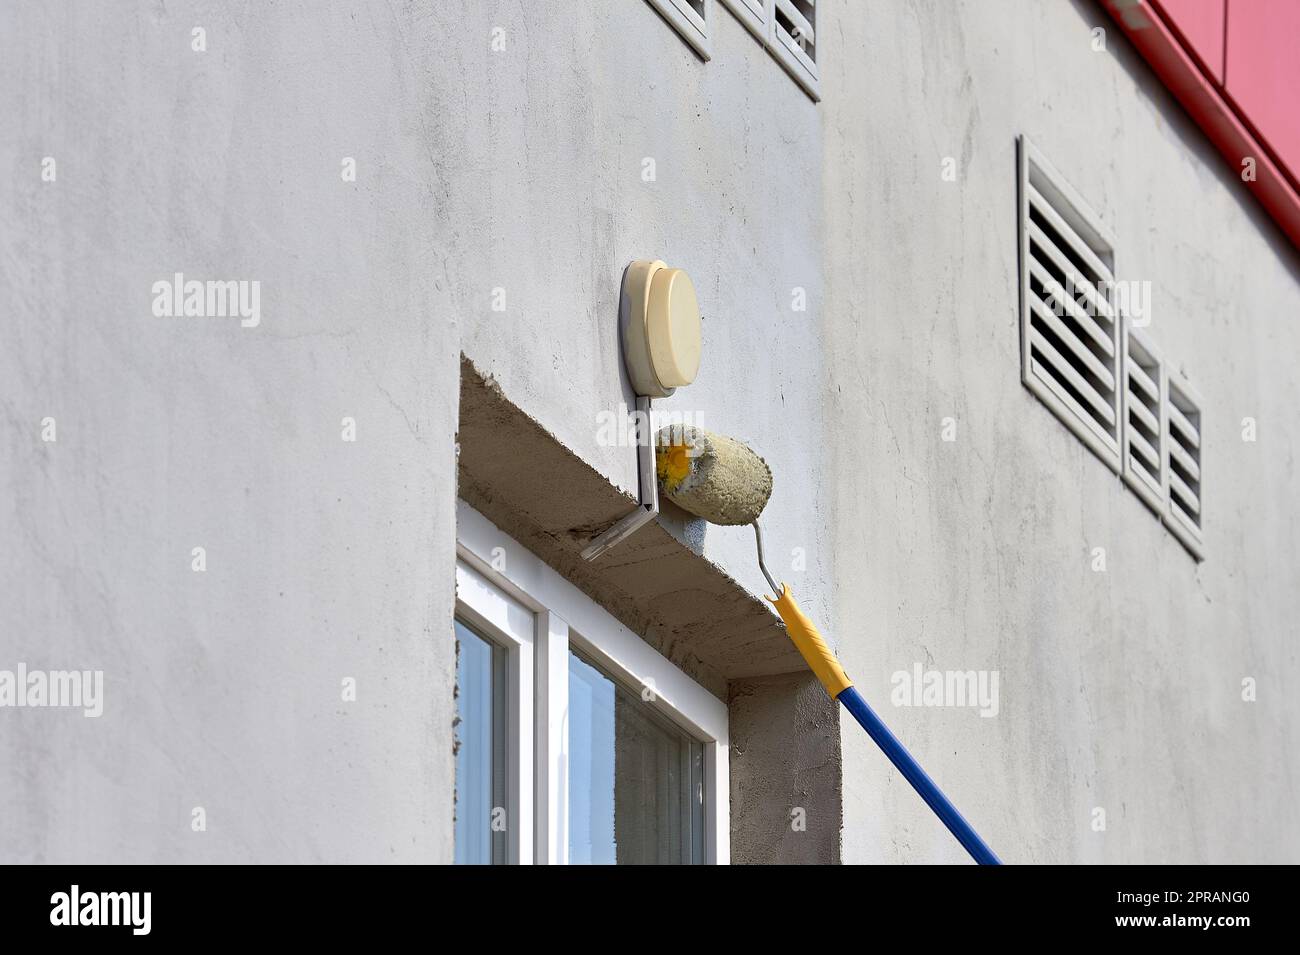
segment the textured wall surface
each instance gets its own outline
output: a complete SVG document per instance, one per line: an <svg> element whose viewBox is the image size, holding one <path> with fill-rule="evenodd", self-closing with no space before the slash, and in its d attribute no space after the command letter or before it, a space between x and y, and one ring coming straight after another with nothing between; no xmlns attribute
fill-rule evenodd
<svg viewBox="0 0 1300 955"><path fill-rule="evenodd" d="M848 670L983 836L1011 862L1293 862L1300 858L1300 752L1296 714L1300 544L1296 354L1300 354L1300 259L1095 5L982 3L865 4L824 34L826 154L826 416L840 431L832 451L836 616ZM1205 561L1198 566L1141 502L1019 382L1015 140L1027 134L1117 234L1116 276L1153 283L1150 337L1204 397ZM845 861L954 861L965 855L856 728L845 727ZM982 719L974 709L889 707L890 675L918 662L928 669L1000 671L1000 713ZM1258 420L1259 441L1243 444L1240 421ZM1258 702L1241 701L1244 677L1258 679ZM1108 50L1094 52L1092 28L1106 28ZM956 182L941 180L943 158L956 158ZM956 441L940 440L944 417L956 419ZM1106 548L1106 572L1091 570L1096 546ZM1106 832L1091 829L1096 807L1106 810Z"/></svg>
<svg viewBox="0 0 1300 955"><path fill-rule="evenodd" d="M647 2L636 1L587 5L588 18L548 15L564 4L472 3L457 33L484 37L502 29L507 49L493 53L487 41L450 52L439 82L438 115L466 138L462 148L438 160L452 195L450 254L444 265L463 323L462 350L513 401L614 483L636 494L635 451L603 441L600 415L635 402L623 371L616 330L621 273L634 258L657 258L690 271L704 316L702 365L696 382L655 407L747 442L766 458L776 477L764 529L788 567L792 548L803 547L808 559L801 596L811 611L829 608L825 555L810 545L825 528L826 455L809 437L821 429L821 398L808 384L822 379L820 209L822 118L819 111L744 28L718 5L713 58L704 64ZM695 525L707 554L756 591L763 586L748 528ZM808 311L791 311L795 288L804 290ZM493 289L504 290L505 311L492 311ZM642 178L651 160L655 180Z"/></svg>
<svg viewBox="0 0 1300 955"><path fill-rule="evenodd" d="M432 112L433 24L417 21L418 6L121 4L6 4L0 16L0 87L6 106L0 153L0 298L5 313L0 371L0 667L103 669L106 702L98 720L60 709L0 711L0 860L54 862L418 860L451 858L453 603L454 450L458 342L440 257L449 213L435 159L454 145ZM151 283L177 271L193 278L261 281L261 324L246 328L235 318L155 318ZM342 181L342 157L358 159L357 182ZM41 420L56 418L57 443L41 441ZM190 49L193 26L206 28L207 52ZM341 441L343 417L356 418L356 443ZM55 182L39 178L44 156L57 159ZM193 547L206 548L206 572L191 571ZM342 680L356 679L357 702L342 702ZM205 809L207 832L191 831L193 808Z"/></svg>
<svg viewBox="0 0 1300 955"><path fill-rule="evenodd" d="M690 270L704 310L704 358L698 382L660 405L749 443L772 465L776 488L764 522L770 562L837 647L865 695L1008 862L1294 861L1300 857L1300 746L1296 722L1300 478L1296 474L1300 284L1299 260L1093 3L824 3L818 31L823 101L815 105L720 4L707 64L642 0L573 6L548 2L7 5L0 15L0 93L6 104L0 187L0 667L103 668L106 700L99 720L60 710L0 711L0 859L7 861L448 861L451 857L454 499L459 356L462 352L540 425L619 488L635 490L635 453L602 440L600 415L628 402L615 333L620 274L630 259L655 256ZM1116 232L1118 275L1153 283L1153 340L1205 397L1206 563L1197 566L1140 501L1019 383L1014 138L1028 134ZM801 694L779 680L732 685L733 732L757 781L788 744L796 776L733 794L737 859L960 862L965 855L851 721L838 754L825 726L788 736ZM173 275L262 282L262 320L154 317L151 284ZM925 668L1000 671L1000 712L889 706L891 672ZM764 590L748 529L703 527L676 513L664 523L756 594ZM774 826L807 781L843 773L843 815L811 813L804 842ZM1244 416L1259 420L1259 442L1239 440ZM1259 702L1240 701L1246 676L1259 680ZM41 441L42 418L57 418L58 442ZM343 417L356 418L357 441L339 440ZM1107 572L1092 572L1093 547L1107 548ZM193 547L207 548L207 571L191 571ZM357 702L340 700L343 678L357 679ZM57 158L57 181L41 181L44 156ZM1093 51L1093 27L1107 28L1109 50ZM190 830L195 806L207 810L207 832ZM193 27L206 29L207 52L191 50ZM956 419L956 441L940 440L942 418ZM343 157L357 160L356 182L340 178Z"/></svg>
<svg viewBox="0 0 1300 955"><path fill-rule="evenodd" d="M843 790L840 731L837 719L838 703L832 709L820 683L807 672L732 681L729 696L730 762L731 859L736 864L832 864L841 861L842 801L838 797Z"/></svg>

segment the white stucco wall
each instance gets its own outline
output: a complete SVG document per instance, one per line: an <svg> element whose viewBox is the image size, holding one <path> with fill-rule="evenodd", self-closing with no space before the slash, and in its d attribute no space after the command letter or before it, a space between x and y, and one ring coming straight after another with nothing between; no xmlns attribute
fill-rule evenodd
<svg viewBox="0 0 1300 955"><path fill-rule="evenodd" d="M636 487L632 449L602 446L597 415L629 401L614 335L620 273L629 260L654 255L691 271L706 315L700 379L662 404L754 445L775 471L765 530L778 565L876 707L1007 861L1293 861L1300 854L1293 638L1298 613L1295 448L1298 259L1093 4L825 4L819 38L824 102L815 105L719 4L712 61L703 64L646 2L592 3L585 20L558 3L290 5L32 5L3 11L0 81L12 117L0 142L0 294L9 316L0 362L0 664L105 669L106 712L98 721L55 710L0 712L0 859L26 861L447 861L451 858L452 576L458 354L464 352L545 428L622 488ZM1186 369L1206 400L1206 563L1198 567L1130 492L1019 383L1014 137L1031 136L1118 233L1117 271L1155 286L1154 340ZM844 725L844 861L959 861L964 855L852 723ZM935 668L1000 670L1001 713L889 707L889 673L918 661ZM263 321L155 318L150 285L173 274L261 281ZM699 547L755 593L763 591L748 529L707 528ZM1244 415L1260 420L1259 443L1238 441ZM1240 703L1241 677L1259 679L1259 703ZM1091 26L1108 27L1110 52L1091 51ZM58 418L58 443L40 441L42 417ZM357 418L357 443L340 441L341 417ZM1107 548L1108 573L1090 571L1092 547ZM40 181L41 157L57 157L57 182ZM939 179L943 156L958 158L958 182ZM957 418L958 441L940 442L940 420ZM1092 807L1107 809L1107 833L1090 832ZM208 832L190 831L192 807L208 810ZM191 51L191 27L206 27L208 52ZM207 547L207 572L190 571L193 546ZM357 703L340 701L342 678L357 678ZM340 180L342 157L357 159L357 182ZM808 312L790 310L794 288L807 290Z"/></svg>
<svg viewBox="0 0 1300 955"><path fill-rule="evenodd" d="M821 397L811 383L822 380L825 359L816 318L821 300L820 221L822 115L755 40L719 4L712 61L703 64L648 3L591 4L588 19L543 15L538 5L473 4L462 29L472 36L504 30L506 51L494 53L487 43L449 52L438 83L450 88L476 76L480 85L463 130L464 148L443 161L454 194L453 249L445 268L459 292L463 351L556 437L633 495L636 491L634 448L607 446L597 415L633 405L616 334L621 272L635 258L659 258L690 272L704 313L704 352L697 382L654 406L751 443L768 461L777 477L765 527L773 541L809 550L808 599L819 611L828 606L824 560L810 545L824 527L825 455L803 437L821 428ZM708 554L756 591L762 586L749 529L699 526ZM806 291L808 311L791 312L793 289ZM506 312L491 311L492 289L505 289ZM654 162L654 182L643 179L646 159Z"/></svg>
<svg viewBox="0 0 1300 955"><path fill-rule="evenodd" d="M850 672L994 849L1014 862L1293 862L1299 855L1295 624L1300 609L1296 403L1300 398L1293 357L1300 352L1300 259L1096 4L865 4L824 34L826 154L826 344L832 381L826 415L847 439L832 443L836 619ZM1116 233L1118 278L1152 282L1151 338L1203 394L1205 562L1198 567L1145 506L1019 382L1015 138L1031 137ZM860 734L845 727L845 861L952 861L964 853ZM985 720L972 710L889 707L890 674L918 662L938 670L1000 670L1000 713ZM1250 415L1261 424L1258 443L1241 442L1241 420ZM1242 702L1241 680L1258 680L1259 702ZM942 159L957 158L957 182L940 180ZM941 420L956 418L957 441L941 442ZM1093 52L1091 29L1107 30L1108 52ZM1094 547L1106 548L1106 573L1092 572ZM1106 810L1106 832L1091 829L1095 807Z"/></svg>
<svg viewBox="0 0 1300 955"><path fill-rule="evenodd" d="M451 858L453 644L447 637L453 596L454 450L458 342L441 265L447 207L434 157L447 151L450 134L433 121L432 49L412 7L160 5L121 4L5 4L0 31L0 84L7 107L0 145L0 287L5 315L0 362L0 667L103 669L106 701L100 719L58 709L0 710L0 857L9 862L372 861ZM179 271L191 277L261 281L263 318L255 329L228 318L154 318L151 283ZM190 50L193 26L207 29L207 53ZM358 159L357 182L341 181L343 156ZM357 442L340 441L343 416L357 419ZM43 417L57 419L57 443L41 442ZM40 181L43 156L56 157L57 181ZM193 547L206 547L207 572L191 571ZM342 702L343 678L357 680L357 703ZM206 810L207 832L191 831L193 807Z"/></svg>

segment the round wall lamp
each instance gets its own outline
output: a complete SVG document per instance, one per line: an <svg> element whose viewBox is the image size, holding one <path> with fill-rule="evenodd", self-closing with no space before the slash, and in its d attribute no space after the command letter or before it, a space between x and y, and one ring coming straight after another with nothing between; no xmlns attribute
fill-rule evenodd
<svg viewBox="0 0 1300 955"><path fill-rule="evenodd" d="M685 271L669 267L661 260L637 260L628 266L624 278L620 326L625 363L635 394L647 397L668 397L678 387L691 384L698 373L702 340L701 317L693 284Z"/></svg>
<svg viewBox="0 0 1300 955"><path fill-rule="evenodd" d="M659 511L651 400L670 396L676 388L692 384L699 370L702 338L701 317L693 283L683 270L669 267L661 260L636 260L624 272L619 314L620 334L625 367L636 396L638 500L637 506L591 540L581 553L584 560L593 560L655 518Z"/></svg>

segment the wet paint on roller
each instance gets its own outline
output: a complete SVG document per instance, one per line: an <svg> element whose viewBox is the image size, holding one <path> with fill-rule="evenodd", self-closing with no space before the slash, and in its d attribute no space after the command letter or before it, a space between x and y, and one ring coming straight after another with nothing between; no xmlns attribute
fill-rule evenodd
<svg viewBox="0 0 1300 955"><path fill-rule="evenodd" d="M665 496L682 508L715 524L724 525L749 525L758 518L771 495L772 477L770 469L762 458L741 442L694 427L673 426L659 430L656 441L657 473Z"/></svg>

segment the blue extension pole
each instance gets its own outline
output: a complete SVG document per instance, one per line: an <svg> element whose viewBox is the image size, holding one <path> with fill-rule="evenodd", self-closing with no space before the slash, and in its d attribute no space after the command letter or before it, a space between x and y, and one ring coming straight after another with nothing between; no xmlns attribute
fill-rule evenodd
<svg viewBox="0 0 1300 955"><path fill-rule="evenodd" d="M786 626L787 632L801 655L830 697L841 702L977 863L984 865L1001 865L999 859L856 690L834 654L814 625L802 612L789 589L783 582L779 587L764 564L759 524L753 521L760 567L777 596L769 598Z"/></svg>
<svg viewBox="0 0 1300 955"><path fill-rule="evenodd" d="M874 741L978 864L985 865L1001 865L999 859L872 709L854 687L850 686L840 692L836 699L853 715Z"/></svg>

